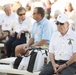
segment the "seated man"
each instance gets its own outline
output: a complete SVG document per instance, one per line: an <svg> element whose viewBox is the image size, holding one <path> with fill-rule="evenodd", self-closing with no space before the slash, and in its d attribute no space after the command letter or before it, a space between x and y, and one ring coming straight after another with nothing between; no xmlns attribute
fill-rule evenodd
<svg viewBox="0 0 76 75"><path fill-rule="evenodd" d="M44 17L45 16L45 12L43 8L41 7L35 7L33 13L33 18L37 21L35 22L34 23L32 28L31 37L28 42L27 44L24 44L16 46L15 52L15 56L18 56L25 53L27 49L29 49L30 46L39 46L48 45L50 41L51 36L53 31L52 29L53 29L51 25L50 24L49 20Z"/></svg>
<svg viewBox="0 0 76 75"><path fill-rule="evenodd" d="M12 26L14 23L16 16L17 18L16 14L13 13L11 9L11 4L5 4L3 7L4 13L0 14L0 43L5 43L6 41L9 37L12 30ZM2 51L3 55L2 56L3 58L6 54L6 50L5 52L6 49L4 45L4 49Z"/></svg>
<svg viewBox="0 0 76 75"><path fill-rule="evenodd" d="M14 24L15 20L16 16L17 18L16 14L13 13L11 9L11 5L9 4L5 4L3 7L4 13L0 15L0 41L4 39L11 33L13 24ZM7 32L9 34L4 33Z"/></svg>
<svg viewBox="0 0 76 75"><path fill-rule="evenodd" d="M49 49L50 62L45 66L39 75L54 75L52 74L56 73L56 75L75 75L76 69L76 35L74 31L73 31L69 28L69 24L67 15L63 14L60 14L57 18L57 24L56 22L58 31L53 34L51 40L50 44Z"/></svg>
<svg viewBox="0 0 76 75"><path fill-rule="evenodd" d="M27 42L26 33L29 33L28 25L32 26L30 25L32 25L31 18L30 17L26 17L25 15L26 11L24 7L21 7L17 9L17 13L18 17L15 22L13 26L13 31L11 33L11 38L10 36L9 40L7 40L5 44L6 48L7 55L8 57L13 56L14 58L15 54L15 48L16 46Z"/></svg>
<svg viewBox="0 0 76 75"><path fill-rule="evenodd" d="M0 15L1 16L0 19L0 24L2 27L1 28L2 32L7 32L11 33L13 24L14 24L16 18L17 18L16 14L13 13L11 7L11 5L9 4L5 4L3 7L4 13Z"/></svg>

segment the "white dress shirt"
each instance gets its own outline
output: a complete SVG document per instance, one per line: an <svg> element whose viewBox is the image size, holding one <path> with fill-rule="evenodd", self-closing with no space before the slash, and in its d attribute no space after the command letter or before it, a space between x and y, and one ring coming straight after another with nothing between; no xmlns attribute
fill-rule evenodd
<svg viewBox="0 0 76 75"><path fill-rule="evenodd" d="M15 32L19 33L21 30L25 31L29 31L30 28L32 26L32 22L30 18L31 17L26 17L24 21L21 23L19 23L18 17L14 25L14 32ZM29 26L30 26L30 27L29 27Z"/></svg>
<svg viewBox="0 0 76 75"><path fill-rule="evenodd" d="M8 16L4 13L0 15L0 24L2 27L3 32L4 31L8 30L8 31L12 30L12 27L15 21L16 16L13 12L10 16Z"/></svg>
<svg viewBox="0 0 76 75"><path fill-rule="evenodd" d="M74 32L70 29L69 29L67 33L63 36L59 33L61 32L58 32L58 31L54 33L51 39L50 45L49 48L49 52L54 54L55 58L55 60L69 60L73 54L74 53L76 52L76 33Z"/></svg>

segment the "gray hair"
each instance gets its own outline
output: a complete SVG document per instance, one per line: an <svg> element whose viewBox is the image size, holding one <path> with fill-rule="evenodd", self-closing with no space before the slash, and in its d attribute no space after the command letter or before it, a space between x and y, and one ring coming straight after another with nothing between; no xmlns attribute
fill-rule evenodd
<svg viewBox="0 0 76 75"><path fill-rule="evenodd" d="M11 4L5 4L3 7L4 12L6 8L11 7Z"/></svg>

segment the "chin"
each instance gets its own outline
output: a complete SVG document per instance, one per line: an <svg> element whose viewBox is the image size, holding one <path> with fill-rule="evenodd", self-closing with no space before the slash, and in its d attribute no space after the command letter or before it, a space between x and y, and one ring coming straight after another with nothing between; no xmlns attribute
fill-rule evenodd
<svg viewBox="0 0 76 75"><path fill-rule="evenodd" d="M26 19L24 18L22 21L24 21Z"/></svg>

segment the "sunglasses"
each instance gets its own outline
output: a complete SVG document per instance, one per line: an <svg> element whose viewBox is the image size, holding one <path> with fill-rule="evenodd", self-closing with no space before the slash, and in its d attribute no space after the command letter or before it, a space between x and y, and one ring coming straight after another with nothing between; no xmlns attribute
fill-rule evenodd
<svg viewBox="0 0 76 75"><path fill-rule="evenodd" d="M38 13L33 13L33 15L36 14Z"/></svg>
<svg viewBox="0 0 76 75"><path fill-rule="evenodd" d="M25 15L25 13L21 14L17 14L20 16Z"/></svg>
<svg viewBox="0 0 76 75"><path fill-rule="evenodd" d="M59 25L64 25L64 23L58 22L57 20L56 25L61 24Z"/></svg>

